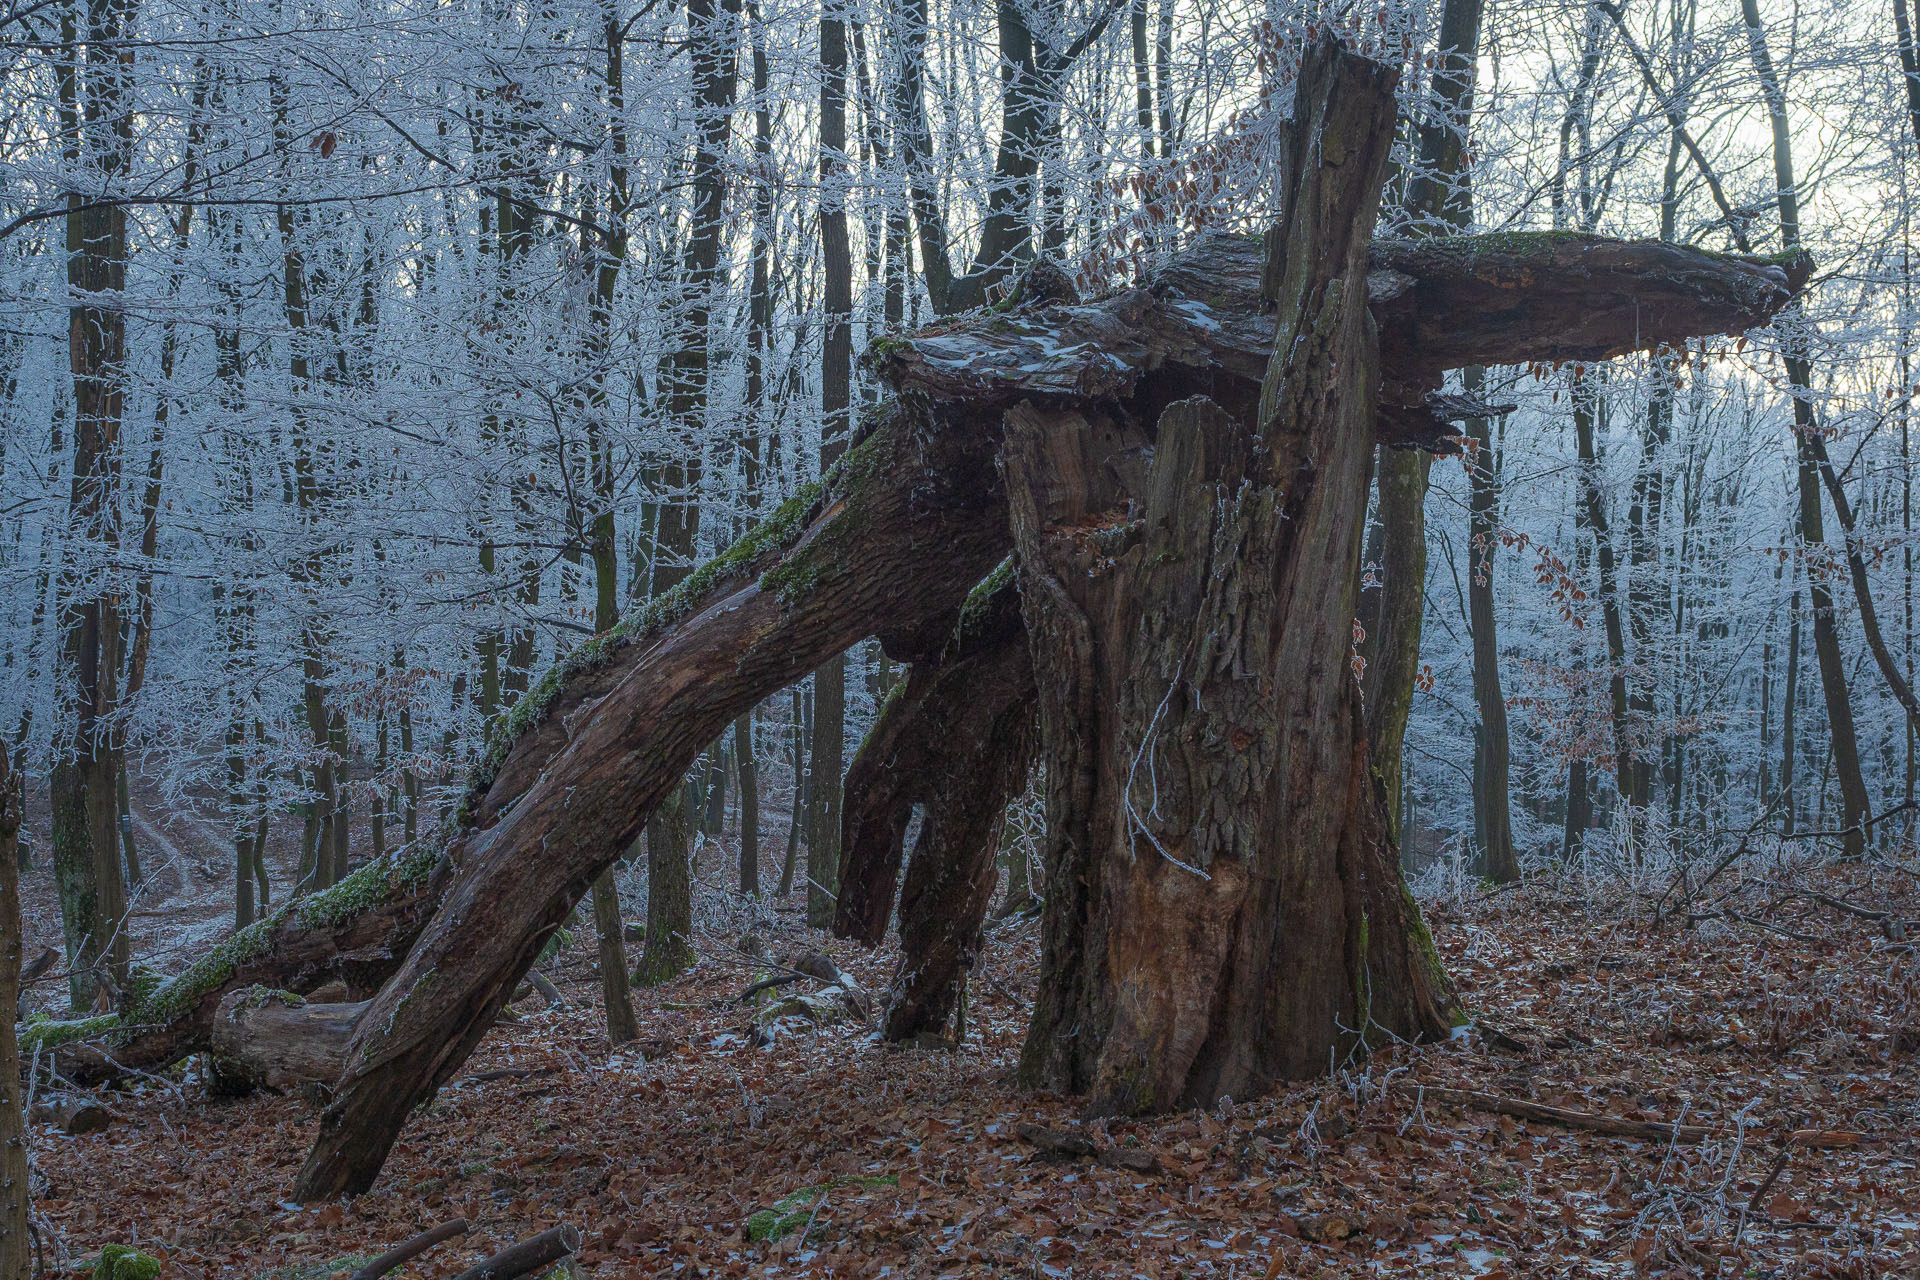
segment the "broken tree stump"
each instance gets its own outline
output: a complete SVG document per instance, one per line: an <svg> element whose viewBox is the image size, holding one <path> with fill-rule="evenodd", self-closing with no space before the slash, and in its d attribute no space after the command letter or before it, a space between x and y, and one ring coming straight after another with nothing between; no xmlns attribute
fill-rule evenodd
<svg viewBox="0 0 1920 1280"><path fill-rule="evenodd" d="M1371 1033L1416 1041L1446 1034L1453 997L1397 868L1380 788L1370 769L1350 647L1381 354L1367 299L1366 255L1395 122L1394 72L1323 40L1312 46L1300 70L1286 213L1270 244L1278 326L1256 420L1197 397L1165 408L1144 476L1101 469L1113 426L1092 415L1019 407L1009 414L1005 472L1039 692L1048 794L1042 984L1020 1070L1028 1084L1086 1096L1090 1113L1139 1113L1258 1095L1279 1079L1318 1074Z"/></svg>

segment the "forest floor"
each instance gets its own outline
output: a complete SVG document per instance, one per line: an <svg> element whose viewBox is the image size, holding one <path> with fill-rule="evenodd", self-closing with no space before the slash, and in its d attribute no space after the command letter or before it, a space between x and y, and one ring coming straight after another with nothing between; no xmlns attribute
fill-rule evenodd
<svg viewBox="0 0 1920 1280"><path fill-rule="evenodd" d="M490 1034L460 1078L411 1120L372 1194L306 1210L283 1201L318 1119L315 1103L297 1096L209 1099L196 1071L109 1098L116 1122L86 1137L35 1131L41 1212L60 1264L74 1270L107 1242L135 1243L167 1259L166 1276L331 1277L430 1225L465 1216L472 1231L395 1275L438 1278L559 1221L583 1231L579 1268L592 1276L1332 1276L1341 1275L1865 1277L1920 1276L1920 881L1912 869L1838 870L1778 861L1732 870L1685 912L1647 890L1543 880L1500 894L1467 887L1428 905L1438 944L1475 1020L1445 1045L1391 1048L1273 1096L1150 1121L1081 1122L1070 1100L1022 1092L1011 1083L1034 985L1037 924L1027 919L997 925L972 983L970 1027L957 1052L886 1047L858 1022L777 1024L771 1044L757 1044L738 994L760 971L734 948L738 921L713 927L690 974L636 997L643 1041L609 1054L586 930L547 969L569 1001L551 1011L535 996ZM893 956L827 940L762 907L755 925L777 955L822 946L874 991L883 991ZM1678 1140L1645 1140L1494 1113L1540 1103L1599 1117L1702 1126ZM1078 1134L1097 1150L1092 1158L1043 1153L1019 1131L1032 1125ZM781 1239L753 1239L748 1219L765 1209L786 1215Z"/></svg>

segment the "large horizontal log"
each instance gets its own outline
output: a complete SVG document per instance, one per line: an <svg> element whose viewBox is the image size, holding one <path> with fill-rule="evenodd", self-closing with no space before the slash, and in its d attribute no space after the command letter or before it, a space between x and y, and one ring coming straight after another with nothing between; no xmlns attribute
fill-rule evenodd
<svg viewBox="0 0 1920 1280"><path fill-rule="evenodd" d="M1387 382L1424 389L1450 368L1536 361L1599 360L1707 334L1735 333L1766 324L1806 279L1805 263L1725 255L1657 241L1625 241L1577 233L1527 232L1373 243L1370 258L1369 293ZM1026 397L1075 402L1130 399L1144 376L1170 367L1246 383L1237 393L1209 388L1214 397L1230 403L1260 382L1274 341L1274 317L1262 294L1263 247L1257 236L1213 234L1175 256L1144 285L1097 301L1004 313L976 312L903 338L881 338L868 350L867 363L896 386L940 400L1006 408Z"/></svg>
<svg viewBox="0 0 1920 1280"><path fill-rule="evenodd" d="M254 987L229 992L219 1003L209 1043L217 1080L225 1092L241 1094L263 1086L284 1090L311 1083L331 1085L338 1076L352 1030L368 1003L309 1003L293 993Z"/></svg>
<svg viewBox="0 0 1920 1280"><path fill-rule="evenodd" d="M61 1075L82 1084L100 1083L129 1069L153 1070L210 1047L219 1005L230 992L256 987L305 993L338 979L352 991L374 991L398 965L439 900L449 870L430 845L423 844L370 863L327 891L289 901L271 915L232 935L170 979L137 981L121 1012L72 1022L42 1022L24 1029L21 1040L29 1058L36 1046L49 1056Z"/></svg>

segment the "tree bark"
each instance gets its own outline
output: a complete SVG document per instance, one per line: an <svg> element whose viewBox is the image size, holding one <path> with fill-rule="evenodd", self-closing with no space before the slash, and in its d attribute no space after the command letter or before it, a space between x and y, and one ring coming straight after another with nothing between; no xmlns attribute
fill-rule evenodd
<svg viewBox="0 0 1920 1280"><path fill-rule="evenodd" d="M847 14L842 0L823 0L819 30L821 67L819 168L821 188L819 216L822 236L824 325L821 464L823 471L835 465L845 448L851 413L852 335L852 261L845 205L847 126ZM811 927L826 928L833 923L837 899L844 754L846 671L844 656L837 654L815 672L806 897L806 920Z"/></svg>
<svg viewBox="0 0 1920 1280"><path fill-rule="evenodd" d="M1313 1074L1380 1031L1411 1040L1446 1034L1453 1000L1400 876L1366 746L1358 688L1348 655L1380 353L1366 298L1367 249L1393 133L1395 72L1323 40L1310 47L1301 67L1284 217L1269 239L1278 328L1254 426L1204 398L1176 402L1163 413L1147 471L1102 468L1101 458L1136 456L1126 429L1098 417L1020 409L1009 415L1006 472L1039 695L1048 784L1047 873L1041 989L1020 1070L1027 1083L1086 1095L1090 1112L1127 1114L1256 1095L1278 1079Z"/></svg>
<svg viewBox="0 0 1920 1280"><path fill-rule="evenodd" d="M234 1097L262 1087L285 1090L309 1083L331 1084L337 1077L355 1023L369 1003L310 1003L289 992L260 987L233 990L220 1001L214 1017L209 1046L216 1087L221 1092Z"/></svg>
<svg viewBox="0 0 1920 1280"><path fill-rule="evenodd" d="M692 929L690 845L684 787L671 792L645 821L649 889L645 944L634 978L640 985L652 987L671 980L690 968L694 958L689 938Z"/></svg>
<svg viewBox="0 0 1920 1280"><path fill-rule="evenodd" d="M110 568L121 544L121 437L125 403L126 330L122 303L128 247L127 209L113 200L86 200L81 191L118 189L132 160L133 67L120 61L118 46L132 12L125 0L88 0L85 73L77 65L75 24L63 21L64 46L58 67L64 126L75 143L65 155L72 173L66 228L66 276L70 294L68 343L74 407L74 448L67 532L76 551L69 557L59 590L65 701L68 709L51 776L53 864L67 946L70 1000L77 1011L93 1006L103 978L124 992L131 957L123 925L127 904L117 821L118 756L110 726L118 701L122 605Z"/></svg>
<svg viewBox="0 0 1920 1280"><path fill-rule="evenodd" d="M1499 540L1499 487L1498 456L1488 418L1474 418L1468 423L1469 455L1469 577L1467 587L1472 654L1473 690L1479 721L1475 736L1474 786L1476 839L1482 873L1495 883L1509 883L1520 878L1510 822L1510 738L1500 675L1493 588L1493 560ZM1484 371L1476 365L1465 372L1469 394L1476 392Z"/></svg>
<svg viewBox="0 0 1920 1280"><path fill-rule="evenodd" d="M591 893L593 905L606 1025L610 1044L617 1048L637 1038L639 1033L632 1005L624 949L624 933L614 869L610 867L596 878Z"/></svg>
<svg viewBox="0 0 1920 1280"><path fill-rule="evenodd" d="M937 658L913 665L886 705L850 768L836 933L874 945L882 939L893 910L906 830L915 805L924 806L921 829L908 863L899 905L902 960L889 988L882 1031L889 1040L943 1040L978 950L996 879L996 854L1006 805L1024 784L1034 754L1033 676L1014 577L998 572L973 592L953 638Z"/></svg>
<svg viewBox="0 0 1920 1280"><path fill-rule="evenodd" d="M1432 457L1424 450L1382 450L1377 461L1380 588L1362 601L1364 671L1361 676L1371 757L1387 788L1389 825L1398 842L1404 739L1415 688L1424 615L1427 559L1424 509ZM1470 223L1465 147L1472 113L1482 0L1446 0L1438 34L1439 63L1432 77L1431 95L1438 119L1420 127L1418 168L1408 191L1405 213L1413 235L1465 229Z"/></svg>
<svg viewBox="0 0 1920 1280"><path fill-rule="evenodd" d="M21 776L12 768L4 741L0 739L0 1280L28 1280L32 1273L32 1252L29 1223L30 1191L21 1063L14 1016L19 1004L23 950L23 929L19 895L18 834L24 810L24 792Z"/></svg>

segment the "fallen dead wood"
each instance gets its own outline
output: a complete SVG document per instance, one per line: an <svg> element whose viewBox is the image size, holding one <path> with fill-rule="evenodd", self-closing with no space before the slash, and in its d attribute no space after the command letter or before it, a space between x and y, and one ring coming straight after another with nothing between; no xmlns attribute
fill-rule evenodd
<svg viewBox="0 0 1920 1280"><path fill-rule="evenodd" d="M222 1093L245 1093L260 1087L287 1089L310 1083L330 1084L338 1077L347 1042L367 1003L314 1003L288 992L257 987L231 992L218 1005L209 1039L209 1050Z"/></svg>
<svg viewBox="0 0 1920 1280"><path fill-rule="evenodd" d="M1020 1138L1035 1147L1041 1157L1064 1160L1089 1159L1107 1167L1148 1174L1165 1172L1162 1162L1153 1152L1142 1149L1100 1144L1082 1134L1069 1131L1052 1129L1032 1123L1021 1123L1014 1130Z"/></svg>
<svg viewBox="0 0 1920 1280"><path fill-rule="evenodd" d="M1517 1119L1609 1135L1651 1141L1693 1143L1707 1140L1724 1132L1713 1127L1631 1119L1578 1111L1490 1093L1433 1086L1403 1086L1394 1091L1401 1096L1421 1100L1430 1100L1467 1109L1504 1115ZM1839 1130L1800 1129L1789 1132L1782 1140L1785 1145L1823 1149L1852 1149L1866 1141L1864 1134Z"/></svg>
<svg viewBox="0 0 1920 1280"><path fill-rule="evenodd" d="M415 1236L376 1258L352 1274L349 1280L375 1280L446 1240L465 1234L469 1228L468 1220L461 1218L442 1224Z"/></svg>
<svg viewBox="0 0 1920 1280"><path fill-rule="evenodd" d="M564 1224L513 1245L458 1275L454 1280L507 1280L537 1272L573 1254L580 1247L581 1235L577 1228Z"/></svg>
<svg viewBox="0 0 1920 1280"><path fill-rule="evenodd" d="M76 1136L104 1130L112 1123L113 1113L94 1099L80 1095L64 1094L50 1094L36 1100L30 1113L33 1123L50 1124L67 1136Z"/></svg>
<svg viewBox="0 0 1920 1280"><path fill-rule="evenodd" d="M1705 1140L1717 1132L1709 1127L1630 1119L1578 1111L1483 1092L1419 1085L1396 1091L1407 1096L1538 1123L1648 1141L1693 1143Z"/></svg>

